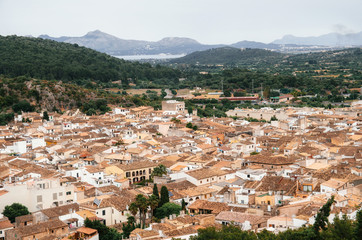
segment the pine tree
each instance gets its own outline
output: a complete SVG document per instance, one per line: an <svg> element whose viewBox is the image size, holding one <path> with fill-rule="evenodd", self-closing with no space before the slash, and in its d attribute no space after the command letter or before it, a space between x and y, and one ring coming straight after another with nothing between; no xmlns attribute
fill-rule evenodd
<svg viewBox="0 0 362 240"><path fill-rule="evenodd" d="M182 199L181 206L182 206L182 210L186 210L186 204L184 200L185 199Z"/></svg>
<svg viewBox="0 0 362 240"><path fill-rule="evenodd" d="M332 196L327 202L319 211L316 217L315 222L313 226L314 231L317 237L318 236L320 235L320 229L325 230L328 223L328 218L330 214L332 204L334 203L334 196Z"/></svg>
<svg viewBox="0 0 362 240"><path fill-rule="evenodd" d="M159 193L158 189L157 184L154 184L153 189L153 195L155 195L159 200Z"/></svg>
<svg viewBox="0 0 362 240"><path fill-rule="evenodd" d="M47 111L44 111L43 114L43 119L47 121L49 121L49 116Z"/></svg>
<svg viewBox="0 0 362 240"><path fill-rule="evenodd" d="M160 205L158 206L162 207L164 204L169 202L169 194L168 190L166 186L162 186L161 190L161 194Z"/></svg>
<svg viewBox="0 0 362 240"><path fill-rule="evenodd" d="M354 232L355 238L357 239L362 236L362 210L359 210L356 215L356 219L355 223Z"/></svg>

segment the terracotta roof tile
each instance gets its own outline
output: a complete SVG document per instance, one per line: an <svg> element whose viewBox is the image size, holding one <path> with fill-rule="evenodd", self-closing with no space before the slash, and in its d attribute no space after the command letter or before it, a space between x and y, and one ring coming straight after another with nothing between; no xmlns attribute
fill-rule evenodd
<svg viewBox="0 0 362 240"><path fill-rule="evenodd" d="M0 219L0 230L11 228L15 227L14 226L9 220Z"/></svg>

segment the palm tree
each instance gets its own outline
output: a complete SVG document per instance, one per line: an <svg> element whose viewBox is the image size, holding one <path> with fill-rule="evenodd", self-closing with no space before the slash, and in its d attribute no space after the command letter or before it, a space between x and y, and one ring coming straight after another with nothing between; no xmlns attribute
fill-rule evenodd
<svg viewBox="0 0 362 240"><path fill-rule="evenodd" d="M142 226L142 229L145 225L146 219L146 215L148 207L148 201L146 197L141 194L138 194L136 197L136 203L140 212L140 218L143 214L143 218L141 218L143 223L141 226Z"/></svg>
<svg viewBox="0 0 362 240"><path fill-rule="evenodd" d="M133 224L137 223L136 222L135 218L133 217L135 216L130 216L127 218L127 222L132 225Z"/></svg>
<svg viewBox="0 0 362 240"><path fill-rule="evenodd" d="M132 215L135 216L136 216L136 215L138 212L138 207L136 203L137 202L132 202L130 205L129 209ZM141 220L141 212L140 214L140 222Z"/></svg>
<svg viewBox="0 0 362 240"><path fill-rule="evenodd" d="M161 165L158 166L154 168L152 174L151 173L152 177L154 176L157 176L161 177L165 174L167 174L167 170L165 166L161 164Z"/></svg>
<svg viewBox="0 0 362 240"><path fill-rule="evenodd" d="M150 205L151 211L152 217L154 213L154 211L158 206L159 202L159 198L153 194L150 197L149 195L148 202L149 207Z"/></svg>

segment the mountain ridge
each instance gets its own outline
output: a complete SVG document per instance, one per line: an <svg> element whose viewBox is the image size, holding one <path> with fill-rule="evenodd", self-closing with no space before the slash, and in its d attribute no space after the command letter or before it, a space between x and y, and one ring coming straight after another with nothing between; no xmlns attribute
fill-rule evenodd
<svg viewBox="0 0 362 240"><path fill-rule="evenodd" d="M264 62L268 62L277 59L282 58L285 54L280 53L275 51L261 49L257 49L247 48L243 49L227 46L225 47L215 48L202 51L197 51L180 58L173 59L169 61L170 63L187 64L220 64L224 65L237 64L245 64L248 62L252 61L256 63Z"/></svg>
<svg viewBox="0 0 362 240"><path fill-rule="evenodd" d="M265 43L254 41L243 40L232 44L203 44L193 39L185 37L166 37L158 41L134 40L120 38L98 30L87 32L84 36L76 37L66 36L56 37L52 37L48 35L40 35L38 38L48 39L60 42L76 44L115 56L130 55L145 55L168 54L189 54L193 52L228 46L239 48L256 48L265 49L283 52L288 52L292 48L318 46L333 47L356 46L362 46L362 32L353 34L346 34L332 33L319 36L309 37L298 37L291 35L287 35L270 43ZM314 48L310 48L306 51L316 51Z"/></svg>
<svg viewBox="0 0 362 240"><path fill-rule="evenodd" d="M331 46L361 46L362 44L362 30L361 32L355 33L342 34L338 33L330 33L318 36L300 37L295 36L289 34L284 36L280 39L278 39L272 42L274 44L287 44L308 45Z"/></svg>
<svg viewBox="0 0 362 240"><path fill-rule="evenodd" d="M128 55L157 54L165 53L166 54L186 54L191 52L221 46L219 45L204 45L193 39L184 37L166 37L158 41L131 40L127 40L116 37L107 33L102 32L99 30L88 32L88 33L80 37L70 37L64 36L56 38L45 35L40 35L38 38L48 39L61 42L76 44L115 56Z"/></svg>

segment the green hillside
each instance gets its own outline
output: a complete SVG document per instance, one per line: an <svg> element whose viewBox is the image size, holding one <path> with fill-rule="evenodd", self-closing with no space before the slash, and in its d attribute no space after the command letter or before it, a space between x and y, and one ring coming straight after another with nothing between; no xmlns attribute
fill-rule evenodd
<svg viewBox="0 0 362 240"><path fill-rule="evenodd" d="M175 78L180 76L180 72L171 68L161 67L154 68L149 64L142 64L135 62L129 62L83 47L81 47L76 44L61 43L50 40L35 38L12 36L4 37L0 35L0 73L8 77L26 76L40 79L73 81L86 80L92 80L102 82L107 82L117 80L127 81L127 79L154 80L168 78Z"/></svg>
<svg viewBox="0 0 362 240"><path fill-rule="evenodd" d="M223 47L221 48L216 48L203 51L194 52L181 58L175 59L169 62L172 63L189 64L211 64L234 65L254 65L270 63L270 64L283 58L283 54L277 52L273 52L268 50L258 49L242 49L230 47Z"/></svg>
<svg viewBox="0 0 362 240"><path fill-rule="evenodd" d="M14 78L5 78L0 76L0 125L5 125L13 119L14 113L37 111L60 112L77 108L88 115L103 114L110 110L109 105L113 105L126 107L139 106L151 106L157 109L161 108L162 95L158 94L153 91L149 91L145 94L132 96L121 90L117 93L110 92L102 89L97 85L92 89L83 87L78 85L55 80L40 80L22 76ZM167 93L160 92L165 95Z"/></svg>

